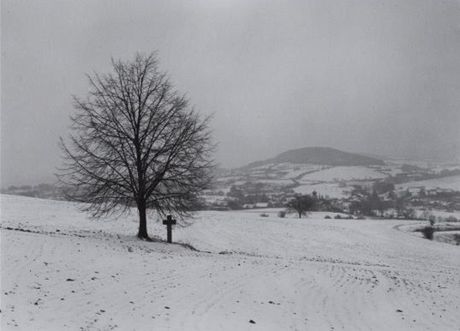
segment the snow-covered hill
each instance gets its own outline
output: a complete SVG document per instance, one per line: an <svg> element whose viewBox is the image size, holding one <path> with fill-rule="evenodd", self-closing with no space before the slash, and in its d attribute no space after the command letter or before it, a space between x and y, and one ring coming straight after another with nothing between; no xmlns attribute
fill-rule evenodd
<svg viewBox="0 0 460 331"><path fill-rule="evenodd" d="M313 164L333 166L361 166L384 165L383 161L377 158L342 151L328 147L320 147L317 146L313 147L306 147L298 149L289 150L278 155L273 158L263 161L258 161L248 165L249 168L265 164L282 163L309 164Z"/></svg>
<svg viewBox="0 0 460 331"><path fill-rule="evenodd" d="M137 225L135 214L115 219L91 220L71 203L9 196L2 195L1 200L1 278L1 330L340 330L460 330L460 247L424 240L417 235L399 230L399 224L414 225L418 222L357 220L325 220L323 214L313 214L309 219L278 218L275 211L265 211L269 217L262 217L256 212L204 212L197 214L193 224L175 229L172 239L193 245L197 251L178 245L168 245L163 242L145 243L135 239ZM161 224L150 222L150 233L164 239L165 229Z"/></svg>

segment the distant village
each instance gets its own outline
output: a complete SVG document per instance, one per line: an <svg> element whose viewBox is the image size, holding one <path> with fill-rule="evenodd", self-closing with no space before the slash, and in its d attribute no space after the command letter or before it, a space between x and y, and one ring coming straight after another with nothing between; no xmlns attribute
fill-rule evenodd
<svg viewBox="0 0 460 331"><path fill-rule="evenodd" d="M302 188L301 178L304 173L288 180L279 179L280 173L268 167L262 175L261 169L247 169L231 171L218 177L214 188L205 192L203 203L208 208L218 210L228 210L270 208L283 208L295 197L301 194L307 194L312 196L318 201L316 210L347 213L358 216L368 216L392 218L417 218L421 209L431 209L449 212L460 210L460 190L438 187L427 188L423 185L416 185L425 180L444 178L460 175L460 169L435 171L409 165L402 165L398 173L390 174L374 179L355 179L351 180L327 179L320 181L311 182L303 192L299 192L298 188ZM328 195L327 190L322 191L326 184L328 188L333 187L342 194ZM372 167L383 172L385 167ZM318 171L328 169L322 166Z"/></svg>

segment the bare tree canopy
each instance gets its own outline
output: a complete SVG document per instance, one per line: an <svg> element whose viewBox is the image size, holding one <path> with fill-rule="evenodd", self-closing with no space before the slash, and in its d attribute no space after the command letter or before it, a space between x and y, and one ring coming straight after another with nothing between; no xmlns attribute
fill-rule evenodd
<svg viewBox="0 0 460 331"><path fill-rule="evenodd" d="M313 210L314 207L316 202L315 198L309 195L299 195L292 199L287 205L288 210L293 211L298 213L298 217L300 218L308 212L312 210Z"/></svg>
<svg viewBox="0 0 460 331"><path fill-rule="evenodd" d="M136 206L139 212L139 238L148 239L146 209L155 209L161 216L169 213L181 216L188 214L199 192L209 186L212 163L211 158L212 148L210 132L208 124L210 118L202 118L190 106L186 97L178 93L172 86L166 74L159 70L157 60L154 54L146 56L137 54L133 62L112 61L113 72L106 74L98 74L88 75L90 87L86 99L74 97L76 113L71 117L72 131L67 142L60 138L65 161L59 175L61 182L74 188L69 197L77 201L89 203L87 210L97 217L107 214L124 211L131 206Z"/></svg>

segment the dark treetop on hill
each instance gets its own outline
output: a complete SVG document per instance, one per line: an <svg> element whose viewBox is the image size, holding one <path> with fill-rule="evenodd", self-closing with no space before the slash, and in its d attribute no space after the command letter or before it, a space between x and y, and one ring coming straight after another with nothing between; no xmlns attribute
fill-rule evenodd
<svg viewBox="0 0 460 331"><path fill-rule="evenodd" d="M208 119L202 119L189 105L188 100L174 89L165 74L159 71L157 61L154 55L144 56L138 54L132 62L112 61L113 72L108 74L88 76L90 85L89 93L86 99L75 98L76 113L72 118L72 133L67 144L61 139L66 164L60 172L60 178L63 183L74 187L69 193L70 199L89 203L86 208L95 216L125 211L131 206L136 206L139 213L139 238L148 239L146 209L153 208L161 215L169 214L186 215L193 207L197 193L210 184L211 156L210 132L208 128Z"/></svg>

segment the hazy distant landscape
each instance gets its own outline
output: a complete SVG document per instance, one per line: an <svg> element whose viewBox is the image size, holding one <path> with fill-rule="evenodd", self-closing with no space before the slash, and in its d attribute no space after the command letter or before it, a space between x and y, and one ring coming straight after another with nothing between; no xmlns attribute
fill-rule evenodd
<svg viewBox="0 0 460 331"><path fill-rule="evenodd" d="M397 213L395 205L398 197L405 196L407 201L404 208L414 210L410 218L422 218L423 212L433 213L440 217L448 218L450 212L453 220L460 212L460 163L425 162L391 159L382 159L344 152L333 148L315 147L308 147L301 149L288 151L268 160L254 162L237 169L216 169L211 189L204 191L200 198L198 209L218 210L235 210L265 208L284 208L289 200L299 194L316 194L330 202L329 206L323 206L323 211L349 213L359 217L362 212L350 210L350 204L362 198L363 193L371 194L376 189L383 204L383 215L387 218L407 218ZM2 190L2 193L60 200L65 199L59 186L50 184L42 184L34 186L11 186ZM362 216L379 216L376 213Z"/></svg>

